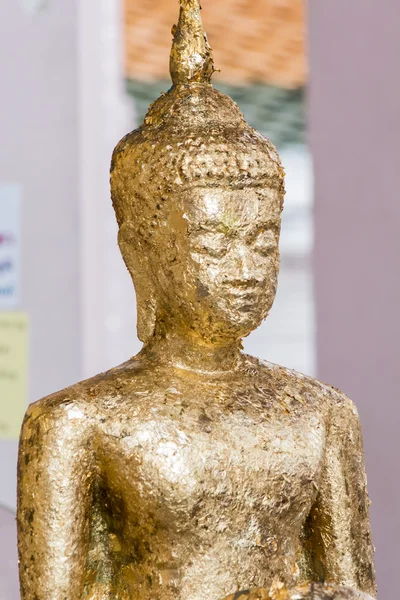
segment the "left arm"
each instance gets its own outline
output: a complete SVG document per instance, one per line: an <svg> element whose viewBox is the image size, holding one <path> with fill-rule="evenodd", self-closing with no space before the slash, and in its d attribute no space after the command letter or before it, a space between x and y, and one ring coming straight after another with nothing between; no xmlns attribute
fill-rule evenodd
<svg viewBox="0 0 400 600"><path fill-rule="evenodd" d="M341 395L331 407L324 467L317 499L305 524L303 538L303 578L313 581L326 581L355 588L376 597L376 587L373 557L374 551L371 538L369 514L369 500L367 492L361 429L357 410L349 399Z"/></svg>

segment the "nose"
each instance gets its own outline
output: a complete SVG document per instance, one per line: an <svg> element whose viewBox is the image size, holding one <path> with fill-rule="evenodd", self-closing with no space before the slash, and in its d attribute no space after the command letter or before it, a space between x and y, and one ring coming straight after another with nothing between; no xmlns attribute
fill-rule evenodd
<svg viewBox="0 0 400 600"><path fill-rule="evenodd" d="M254 259L250 251L240 247L238 250L236 262L237 266L238 272L241 276L240 278L245 281L249 281L254 278L256 267Z"/></svg>
<svg viewBox="0 0 400 600"><path fill-rule="evenodd" d="M223 282L237 287L249 287L253 285L259 285L261 279L258 266L257 265L256 258L248 247L241 245L236 248L231 250L230 256L229 275L226 271Z"/></svg>

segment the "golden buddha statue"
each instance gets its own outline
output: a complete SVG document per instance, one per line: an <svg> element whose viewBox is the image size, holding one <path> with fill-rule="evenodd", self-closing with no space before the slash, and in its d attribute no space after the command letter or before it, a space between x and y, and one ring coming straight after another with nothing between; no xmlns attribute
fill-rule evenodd
<svg viewBox="0 0 400 600"><path fill-rule="evenodd" d="M360 424L355 407L344 394L314 379L241 353L241 341L267 317L275 296L279 266L278 244L284 193L284 172L274 146L247 124L234 101L212 88L213 59L202 25L198 0L181 0L180 18L174 34L171 62L172 88L152 105L142 126L125 137L114 151L111 173L112 196L119 227L119 245L137 292L138 334L144 345L140 353L122 365L30 405L20 434L18 512L21 600L214 600L234 596L309 598L309 590L321 590L320 598L365 598L376 591ZM238 591L252 588L266 588L252 593Z"/></svg>

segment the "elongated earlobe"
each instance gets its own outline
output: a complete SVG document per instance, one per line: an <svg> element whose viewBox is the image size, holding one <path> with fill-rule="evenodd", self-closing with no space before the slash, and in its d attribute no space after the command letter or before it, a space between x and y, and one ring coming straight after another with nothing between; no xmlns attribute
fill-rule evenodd
<svg viewBox="0 0 400 600"><path fill-rule="evenodd" d="M151 280L148 262L145 252L141 252L137 245L137 235L129 223L122 225L119 230L118 238L118 242L121 253L126 266L133 280L136 294L137 310L137 333L138 337L143 343L147 343L154 335L156 323L157 308L156 295Z"/></svg>
<svg viewBox="0 0 400 600"><path fill-rule="evenodd" d="M141 298L142 292L135 284L135 286L137 301L137 333L138 337L143 343L147 343L154 335L155 331L157 307L155 298Z"/></svg>

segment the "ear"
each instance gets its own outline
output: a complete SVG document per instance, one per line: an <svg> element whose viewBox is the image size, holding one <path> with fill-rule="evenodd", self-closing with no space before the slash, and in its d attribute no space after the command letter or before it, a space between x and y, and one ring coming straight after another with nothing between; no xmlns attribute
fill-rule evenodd
<svg viewBox="0 0 400 600"><path fill-rule="evenodd" d="M136 293L137 309L137 331L138 337L144 344L152 338L154 334L156 322L157 306L155 290L151 280L150 270L147 257L147 253L144 248L141 248L141 243L137 230L133 228L132 223L125 223L120 226L118 237L118 242L121 253L126 266L132 277Z"/></svg>

